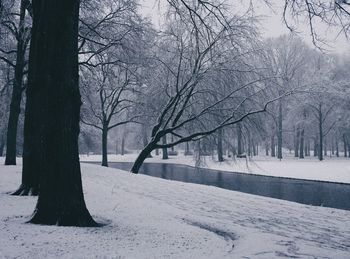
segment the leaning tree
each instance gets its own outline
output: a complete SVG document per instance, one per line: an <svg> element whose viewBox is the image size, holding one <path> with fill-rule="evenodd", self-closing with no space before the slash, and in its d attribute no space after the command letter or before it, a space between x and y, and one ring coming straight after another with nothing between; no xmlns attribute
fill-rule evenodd
<svg viewBox="0 0 350 259"><path fill-rule="evenodd" d="M157 76L149 87L157 87L158 98L162 100L157 119L152 129L150 139L137 158L130 172L137 173L141 165L152 150L159 148L169 148L181 143L198 140L211 134L225 127L239 123L247 117L265 111L268 104L279 98L277 95L273 96L266 90L269 85L263 82L269 79L262 73L254 72L254 66L249 61L255 61L254 54L256 47L255 43L256 36L250 16L243 17L229 14L225 14L224 8L211 8L200 3L189 3L185 1L169 1L171 5L168 17L169 23L161 36L161 41L158 45L157 54L159 64L158 69L154 72ZM219 71L223 71L231 76L231 83L219 85L212 78L217 76ZM165 144L161 143L163 136L172 135L174 140ZM214 117L220 111L221 118L213 124L207 122L214 121ZM191 124L191 133L183 130Z"/></svg>

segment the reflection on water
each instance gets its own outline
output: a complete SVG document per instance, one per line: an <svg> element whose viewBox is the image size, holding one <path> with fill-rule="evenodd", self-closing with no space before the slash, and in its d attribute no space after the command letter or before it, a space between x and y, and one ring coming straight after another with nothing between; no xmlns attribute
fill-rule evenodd
<svg viewBox="0 0 350 259"><path fill-rule="evenodd" d="M293 179L245 174L219 171L210 169L196 168L184 165L155 163L144 163L140 169L140 173L165 179L215 186L230 190L232 190L291 201L311 205L331 207L341 209L350 210L350 184L345 184ZM112 167L128 171L131 167L133 163L120 162L108 164Z"/></svg>

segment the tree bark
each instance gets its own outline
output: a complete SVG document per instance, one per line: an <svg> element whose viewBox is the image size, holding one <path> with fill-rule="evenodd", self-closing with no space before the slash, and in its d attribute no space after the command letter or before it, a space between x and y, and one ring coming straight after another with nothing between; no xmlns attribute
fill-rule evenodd
<svg viewBox="0 0 350 259"><path fill-rule="evenodd" d="M301 129L300 134L300 138L299 153L299 158L302 159L304 158L304 129Z"/></svg>
<svg viewBox="0 0 350 259"><path fill-rule="evenodd" d="M316 157L318 156L318 146L317 141L318 137L317 135L314 139L314 150L313 148L314 154L313 152L315 158Z"/></svg>
<svg viewBox="0 0 350 259"><path fill-rule="evenodd" d="M171 135L171 142L174 142L174 137L175 136ZM172 153L173 152L175 151L174 146L171 147L171 148Z"/></svg>
<svg viewBox="0 0 350 259"><path fill-rule="evenodd" d="M186 142L185 156L190 155L190 151L189 142Z"/></svg>
<svg viewBox="0 0 350 259"><path fill-rule="evenodd" d="M242 130L241 125L239 122L237 125L237 155L238 157L242 155L244 152L242 142Z"/></svg>
<svg viewBox="0 0 350 259"><path fill-rule="evenodd" d="M162 159L168 159L168 152L167 148L162 148ZM165 134L162 138L162 143L163 145L167 144L167 141L166 136Z"/></svg>
<svg viewBox="0 0 350 259"><path fill-rule="evenodd" d="M148 144L147 134L146 125L143 125L142 130L142 139L144 147L146 147ZM148 153L148 158L152 158L152 157L151 153Z"/></svg>
<svg viewBox="0 0 350 259"><path fill-rule="evenodd" d="M323 159L323 120L322 107L320 103L318 112L319 112L318 116L319 122L319 143L318 158L321 162Z"/></svg>
<svg viewBox="0 0 350 259"><path fill-rule="evenodd" d="M299 151L300 147L299 149L300 141L300 132L299 125L296 130L295 140L294 147L294 157L299 157Z"/></svg>
<svg viewBox="0 0 350 259"><path fill-rule="evenodd" d="M339 144L338 137L335 141L336 149L336 157L339 157Z"/></svg>
<svg viewBox="0 0 350 259"><path fill-rule="evenodd" d="M26 44L24 23L25 15L26 8L24 0L22 0L20 6L20 18L18 31L17 48L15 71L13 83L12 95L11 100L7 131L6 154L5 165L16 165L17 145L17 141L18 121L20 113L20 110L22 95L23 73L25 64L25 60Z"/></svg>
<svg viewBox="0 0 350 259"><path fill-rule="evenodd" d="M282 137L283 139L282 132L283 127L282 122L282 101L283 100L279 99L278 104L279 108L278 121L277 141L277 157L278 159L282 159Z"/></svg>
<svg viewBox="0 0 350 259"><path fill-rule="evenodd" d="M304 138L304 154L305 156L309 156L309 140Z"/></svg>
<svg viewBox="0 0 350 259"><path fill-rule="evenodd" d="M271 137L271 157L276 157L275 150L275 137L273 134Z"/></svg>
<svg viewBox="0 0 350 259"><path fill-rule="evenodd" d="M252 139L252 144L253 152L253 156L257 156L258 154L258 145L255 144L254 139Z"/></svg>
<svg viewBox="0 0 350 259"><path fill-rule="evenodd" d="M247 133L248 137L247 135L248 139L248 151L247 149L248 153L248 157L251 157L252 156L252 152L251 147L252 147L251 138L249 130L247 130Z"/></svg>
<svg viewBox="0 0 350 259"><path fill-rule="evenodd" d="M223 130L221 127L218 131L218 141L217 148L218 160L219 162L223 162L224 161L223 154L223 142L222 137L223 139Z"/></svg>
<svg viewBox="0 0 350 259"><path fill-rule="evenodd" d="M0 157L4 156L3 155L4 148L6 143L5 142L5 137L3 132L0 136Z"/></svg>
<svg viewBox="0 0 350 259"><path fill-rule="evenodd" d="M131 169L131 172L135 174L138 174L140 168L147 157L149 157L149 154L155 149L155 145L153 143L149 143L141 152L136 159Z"/></svg>
<svg viewBox="0 0 350 259"><path fill-rule="evenodd" d="M107 152L108 138L108 127L106 123L104 123L102 130L102 161L101 165L107 167L108 167L108 156Z"/></svg>
<svg viewBox="0 0 350 259"><path fill-rule="evenodd" d="M344 157L347 157L347 143L345 134L343 134L343 145L344 153Z"/></svg>
<svg viewBox="0 0 350 259"><path fill-rule="evenodd" d="M121 154L122 156L125 155L125 138L126 137L122 136L121 147Z"/></svg>
<svg viewBox="0 0 350 259"><path fill-rule="evenodd" d="M30 222L36 224L72 226L97 226L86 207L83 194L79 159L78 142L81 100L79 91L78 56L78 34L79 0L34 0L32 4L33 8L33 24L31 45L30 50L27 100L31 105L27 106L25 125L36 121L34 117L40 117L36 130L40 132L40 147L42 151L39 155L39 163L37 169L40 173L40 192L36 207ZM36 106L32 106L33 102L40 100ZM28 131L24 138L29 138ZM33 147L29 145L29 150Z"/></svg>

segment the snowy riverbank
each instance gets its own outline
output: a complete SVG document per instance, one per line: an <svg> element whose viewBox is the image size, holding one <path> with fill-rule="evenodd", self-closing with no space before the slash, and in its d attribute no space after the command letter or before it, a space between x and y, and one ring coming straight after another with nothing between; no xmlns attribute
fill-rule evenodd
<svg viewBox="0 0 350 259"><path fill-rule="evenodd" d="M98 221L107 222L107 226L100 228L80 228L30 225L24 223L34 209L36 197L14 197L4 193L16 189L21 181L20 166L0 166L0 258L159 258L274 258L278 257L313 258L350 258L350 211L308 206L290 202L250 195L213 187L164 180L143 175L134 175L114 169L104 168L94 165L82 164L82 171L85 196L89 210Z"/></svg>
<svg viewBox="0 0 350 259"><path fill-rule="evenodd" d="M326 157L324 161L320 162L314 157L302 159L298 159L287 155L280 162L278 159L264 156L251 159L236 159L228 158L223 162L218 162L207 156L203 161L202 167L219 170L237 172L249 173L272 176L324 181L350 183L350 159L346 158ZM184 156L181 154L177 156L170 156L168 160L162 160L160 156L153 156L153 158L147 158L145 162L162 163L173 163L194 166L195 162L192 156ZM136 158L136 154L128 154L123 156L111 154L108 158L110 162L133 162ZM101 161L101 155L81 155L81 161Z"/></svg>

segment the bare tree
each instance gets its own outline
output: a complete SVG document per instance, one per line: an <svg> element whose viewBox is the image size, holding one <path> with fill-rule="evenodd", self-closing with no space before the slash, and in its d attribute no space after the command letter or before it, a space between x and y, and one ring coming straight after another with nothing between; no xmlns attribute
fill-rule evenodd
<svg viewBox="0 0 350 259"><path fill-rule="evenodd" d="M4 27L4 33L10 38L4 41L8 43L12 37L16 43L16 47L12 49L10 44L5 44L5 48L0 47L0 59L10 65L14 70L14 75L11 100L10 109L8 120L6 143L6 154L5 165L15 165L17 152L16 150L17 140L17 133L23 89L24 89L23 83L23 79L25 72L26 61L25 57L27 48L30 38L31 23L26 18L26 12L30 3L28 0L21 0L18 6L14 1L12 8L9 9L10 13L7 14L6 18L1 20L0 26ZM15 8L19 8L19 17L17 22L16 13ZM10 60L15 56L15 61Z"/></svg>
<svg viewBox="0 0 350 259"><path fill-rule="evenodd" d="M284 22L288 28L292 31L296 30L298 17L305 17L308 23L311 37L315 46L322 48L327 42L317 29L317 24L321 23L337 29L339 33L343 33L347 38L349 34L350 24L350 2L347 0L330 0L326 1L304 0L284 0L284 9L283 14Z"/></svg>
<svg viewBox="0 0 350 259"><path fill-rule="evenodd" d="M268 67L267 70L277 78L273 82L276 86L276 91L281 95L286 92L290 91L290 89L295 89L303 85L305 67L307 63L306 61L308 57L309 48L296 36L290 34L282 36L276 39L271 39L266 42L266 47L265 62ZM286 99L279 99L275 110L277 110L277 115L273 115L274 112L269 113L274 116L274 120L276 124L277 140L277 158L282 159L283 128L283 107L286 102Z"/></svg>
<svg viewBox="0 0 350 259"><path fill-rule="evenodd" d="M130 71L131 67L127 68L123 67L123 65L111 64L107 61L101 61L102 65L84 72L82 83L83 85L83 98L84 102L83 111L84 116L81 119L84 124L91 126L101 131L102 135L102 166L108 166L107 151L108 132L112 129L125 124L138 121L139 115L132 115L132 110L135 104L138 85L134 75L135 71Z"/></svg>
<svg viewBox="0 0 350 259"><path fill-rule="evenodd" d="M158 50L161 74L164 81L158 83L162 90L160 94L165 103L161 108L156 122L152 129L151 138L136 160L131 170L133 173L137 173L142 163L150 152L157 148L169 148L181 143L200 139L211 134L224 127L236 124L248 117L266 110L267 105L279 98L275 96L266 101L266 86L263 82L266 78L252 71L252 66L247 63L248 53L253 52L249 48L253 42L255 35L249 18L233 16L222 19L223 13L216 9L207 10L202 4L182 2L171 2L172 6L168 16L173 18L172 22L162 34L163 38ZM219 88L215 80L219 70L224 70L231 80L230 84L223 84ZM165 135L174 135L174 141L164 144L158 143ZM222 112L222 119L217 123L207 123L213 121L213 115L217 112ZM186 125L192 125L192 132L185 135L182 128ZM212 96L217 96L216 100Z"/></svg>

